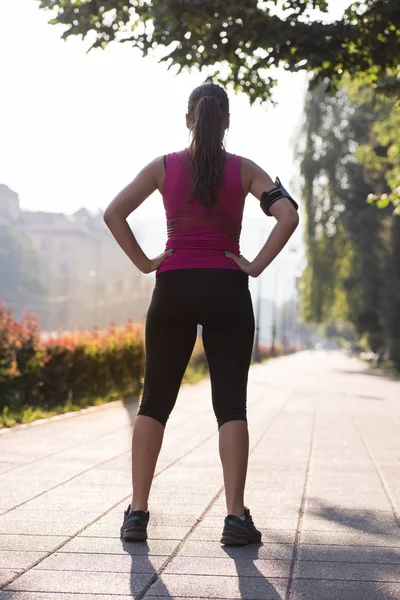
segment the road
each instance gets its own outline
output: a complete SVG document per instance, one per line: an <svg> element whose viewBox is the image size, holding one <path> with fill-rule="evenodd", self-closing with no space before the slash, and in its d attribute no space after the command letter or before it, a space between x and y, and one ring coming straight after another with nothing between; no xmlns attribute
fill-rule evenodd
<svg viewBox="0 0 400 600"><path fill-rule="evenodd" d="M130 497L130 437L137 406L120 402L0 433L0 600L65 600L140 599L205 598L264 600L400 600L400 383L339 352L314 351L301 353L252 367L250 375L248 411L251 449L246 498L257 526L263 531L263 544L239 548L222 547L219 541L225 512L216 422L211 407L209 380L183 387L168 425L150 500L149 543L127 544L119 540L120 519Z"/></svg>

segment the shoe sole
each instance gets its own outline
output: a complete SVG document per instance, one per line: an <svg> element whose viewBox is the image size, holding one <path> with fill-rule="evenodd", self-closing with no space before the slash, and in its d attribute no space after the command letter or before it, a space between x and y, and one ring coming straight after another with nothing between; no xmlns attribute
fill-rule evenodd
<svg viewBox="0 0 400 600"><path fill-rule="evenodd" d="M147 536L145 537L138 537L126 536L122 538L124 540L122 541L131 542L140 542L145 541L147 540Z"/></svg>
<svg viewBox="0 0 400 600"><path fill-rule="evenodd" d="M243 535L243 536L238 535L231 532L227 532L222 534L221 543L228 545L247 545L253 543L261 543L261 537L256 539L252 538L251 536L247 536Z"/></svg>
<svg viewBox="0 0 400 600"><path fill-rule="evenodd" d="M227 545L235 545L240 546L247 545L252 542L247 538L237 538L233 536L225 535L223 535L221 539L221 543Z"/></svg>
<svg viewBox="0 0 400 600"><path fill-rule="evenodd" d="M124 534L122 530L120 536L123 541L131 542L135 542L146 541L147 539L147 533L126 533Z"/></svg>

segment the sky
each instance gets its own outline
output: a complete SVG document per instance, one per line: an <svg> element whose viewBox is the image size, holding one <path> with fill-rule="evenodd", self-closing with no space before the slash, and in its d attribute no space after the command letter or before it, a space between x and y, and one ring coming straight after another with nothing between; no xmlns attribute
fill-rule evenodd
<svg viewBox="0 0 400 600"><path fill-rule="evenodd" d="M138 52L127 45L113 44L104 51L99 49L86 53L88 44L77 38L63 42L60 28L48 25L49 14L39 9L36 0L0 0L0 79L3 92L0 97L0 181L18 192L22 209L72 213L83 206L93 210L104 209L120 189L126 185L144 165L157 156L181 149L189 144L185 121L187 98L192 89L204 81L204 76L195 71L176 76L152 57L144 59ZM231 94L231 125L227 140L228 151L243 155L257 162L274 178L277 174L290 190L290 183L296 187L293 145L301 120L306 79L304 74L289 74L281 71L274 97L279 106L250 107L246 96ZM163 212L158 193L144 203L136 213L137 218L147 219ZM245 215L260 216L258 202L247 202ZM335 0L331 18L339 17L347 0Z"/></svg>
<svg viewBox="0 0 400 600"><path fill-rule="evenodd" d="M188 145L189 137L185 122L187 100L192 89L204 81L206 74L194 71L177 76L153 57L143 58L139 52L126 45L111 44L105 51L98 49L87 53L88 43L76 38L62 41L60 28L48 24L49 14L39 9L37 0L0 0L0 180L19 194L21 208L25 210L73 213L83 206L94 211L105 208L117 193L149 162L158 156L182 149ZM229 93L231 118L226 150L253 159L274 178L278 175L295 198L299 199L298 169L294 161L293 150L302 120L302 112L307 81L305 74L289 74L280 69L274 95L277 105L250 106L247 96ZM277 273L282 272L279 286L283 298L293 294L295 277L304 261L301 224L289 244L260 279L251 283L252 291L260 284L262 296L276 296ZM133 215L142 234L140 241L147 255L158 255L165 247L165 231L150 224L154 218L162 219L164 214L160 195L156 192ZM260 248L260 229L266 238L275 221L264 216L256 199L249 197L245 209L244 242L240 248L250 261ZM329 19L339 18L350 0L331 0Z"/></svg>

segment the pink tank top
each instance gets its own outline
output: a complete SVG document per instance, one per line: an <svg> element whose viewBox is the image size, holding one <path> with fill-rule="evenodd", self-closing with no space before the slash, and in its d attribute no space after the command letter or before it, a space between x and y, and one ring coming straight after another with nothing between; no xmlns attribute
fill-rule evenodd
<svg viewBox="0 0 400 600"><path fill-rule="evenodd" d="M162 195L166 215L168 239L165 250L173 248L175 252L164 261L156 274L171 270L193 268L215 268L241 270L233 260L225 256L225 249L239 256L239 243L242 224L245 196L241 182L241 157L234 155L228 155L225 164L222 183L218 193L218 199L215 205L205 208L198 199L190 201L191 191L191 180L189 156L189 149L182 152L166 155L166 172Z"/></svg>

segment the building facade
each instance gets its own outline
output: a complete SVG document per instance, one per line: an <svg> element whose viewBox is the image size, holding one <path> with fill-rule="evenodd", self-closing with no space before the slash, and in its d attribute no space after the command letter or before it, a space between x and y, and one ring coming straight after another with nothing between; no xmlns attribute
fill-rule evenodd
<svg viewBox="0 0 400 600"><path fill-rule="evenodd" d="M40 266L40 276L46 291L41 308L35 307L45 328L51 330L59 328L70 330L78 328L107 327L110 323L121 324L130 319L136 322L143 322L144 320L153 284L152 278L139 272L118 246L104 223L102 212L92 213L83 208L72 215L56 213L21 211L19 206L18 195L6 186L0 184L0 223L23 233L30 241L37 255Z"/></svg>

